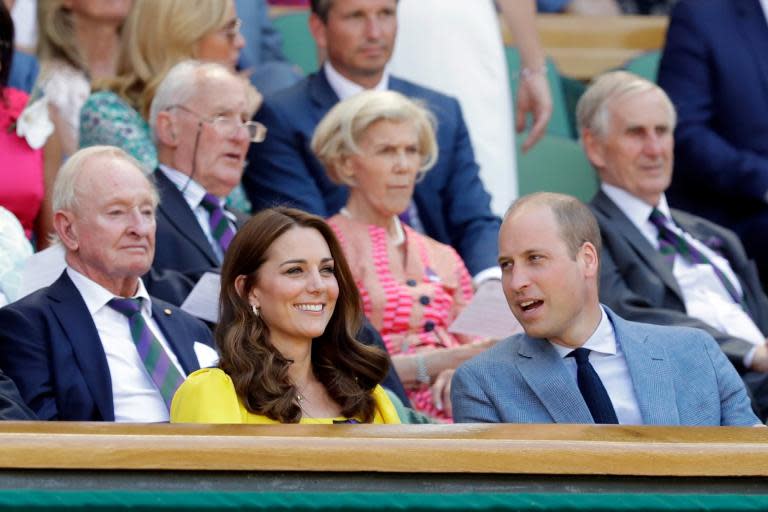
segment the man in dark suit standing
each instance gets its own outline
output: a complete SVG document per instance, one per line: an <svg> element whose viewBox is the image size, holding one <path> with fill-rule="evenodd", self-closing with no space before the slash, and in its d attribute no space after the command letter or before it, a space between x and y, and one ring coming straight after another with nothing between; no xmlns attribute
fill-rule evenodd
<svg viewBox="0 0 768 512"><path fill-rule="evenodd" d="M220 267L224 253L236 230L248 218L245 214L225 206L225 199L240 182L249 144L263 140L266 131L262 125L250 120L260 102L260 96L244 78L234 74L219 64L185 60L173 67L160 84L150 109L150 123L157 148L159 165L154 175L160 197L157 219L157 242L153 267L156 272L178 272L189 278L189 286L175 297L159 293L159 297L179 305L191 290L191 286L206 272Z"/></svg>
<svg viewBox="0 0 768 512"><path fill-rule="evenodd" d="M118 148L95 146L75 152L58 172L53 194L54 226L66 253L67 268L53 284L0 309L0 366L17 384L23 398L41 420L162 422L168 420L169 405L176 388L188 373L213 362L215 355L211 334L205 325L169 304L150 297L140 277L149 270L154 255L156 191L135 160Z"/></svg>
<svg viewBox="0 0 768 512"><path fill-rule="evenodd" d="M768 390L764 389L768 360L765 335L768 331L768 300L762 290L753 262L748 259L738 238L733 232L699 217L669 207L664 194L672 178L675 110L665 92L653 83L626 72L611 72L597 79L583 95L577 107L577 117L584 147L602 182L600 190L590 203L599 223L603 238L601 265L600 296L603 302L626 319L666 325L684 325L702 328L713 336L750 387L761 414L765 414Z"/></svg>
<svg viewBox="0 0 768 512"><path fill-rule="evenodd" d="M255 118L269 128L269 136L263 144L251 148L243 183L255 210L279 204L294 206L325 217L335 214L346 202L347 189L330 182L321 164L312 154L310 141L316 125L329 109L339 101L364 89L390 89L423 101L436 117L439 152L438 162L417 186L407 220L411 225L437 240L453 246L460 254L477 284L489 277L499 277L495 259L497 246L496 235L500 221L490 210L490 199L481 182L467 130L457 100L389 75L385 68L392 52L397 28L397 0L312 0L309 26L319 49L328 56L322 69L293 86L268 97Z"/></svg>
<svg viewBox="0 0 768 512"><path fill-rule="evenodd" d="M764 285L768 282L768 176L768 15L768 4L762 0L680 0L672 11L657 82L667 93L677 109L678 121L675 131L675 175L668 193L671 204L734 230L741 238L747 251L756 262Z"/></svg>

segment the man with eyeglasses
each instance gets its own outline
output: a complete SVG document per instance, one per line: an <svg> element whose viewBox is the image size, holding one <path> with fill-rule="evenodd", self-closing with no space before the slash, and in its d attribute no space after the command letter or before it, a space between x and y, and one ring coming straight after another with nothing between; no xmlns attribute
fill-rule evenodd
<svg viewBox="0 0 768 512"><path fill-rule="evenodd" d="M262 98L246 80L218 64L195 61L183 61L172 68L159 86L150 110L150 124L157 149L159 166L154 175L161 198L157 216L157 241L153 269L157 273L173 271L182 273L195 284L204 273L220 266L225 252L237 229L248 218L244 213L225 207L224 200L240 182L249 144L264 141L266 130L263 125L250 120ZM177 288L159 296L173 303L180 304L192 289L179 282Z"/></svg>

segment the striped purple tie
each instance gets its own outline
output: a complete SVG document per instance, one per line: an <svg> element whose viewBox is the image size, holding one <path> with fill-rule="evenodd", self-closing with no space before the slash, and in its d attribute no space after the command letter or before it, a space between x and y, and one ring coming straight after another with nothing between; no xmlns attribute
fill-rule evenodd
<svg viewBox="0 0 768 512"><path fill-rule="evenodd" d="M235 232L226 216L218 198L212 194L206 193L200 204L209 212L209 224L213 238L218 243L222 250L222 254L225 254L227 249L235 235Z"/></svg>
<svg viewBox="0 0 768 512"><path fill-rule="evenodd" d="M141 298L114 298L107 304L112 308L128 317L131 334L139 355L147 371L160 392L166 404L170 408L171 401L176 391L185 379L173 363L159 341L152 333L141 314Z"/></svg>
<svg viewBox="0 0 768 512"><path fill-rule="evenodd" d="M671 229L669 220L658 209L654 208L651 213L649 220L658 228L659 251L671 267L674 263L675 256L678 254L692 264L705 264L710 266L727 291L735 302L741 305L746 311L746 303L729 278L715 265L710 261L708 257L694 246L689 243L683 236Z"/></svg>

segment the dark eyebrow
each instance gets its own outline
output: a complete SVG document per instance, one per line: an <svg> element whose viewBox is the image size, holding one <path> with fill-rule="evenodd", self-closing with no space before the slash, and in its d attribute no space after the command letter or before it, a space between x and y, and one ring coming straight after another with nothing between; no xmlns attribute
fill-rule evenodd
<svg viewBox="0 0 768 512"><path fill-rule="evenodd" d="M280 266L288 265L293 264L306 264L308 260L302 259L290 259L292 260L287 260L281 263ZM331 257L326 257L321 260L321 263L330 262L328 261L332 262L335 260Z"/></svg>
<svg viewBox="0 0 768 512"><path fill-rule="evenodd" d="M287 260L281 263L280 266L288 265L293 264L305 264L307 260L301 259L294 259L292 260Z"/></svg>

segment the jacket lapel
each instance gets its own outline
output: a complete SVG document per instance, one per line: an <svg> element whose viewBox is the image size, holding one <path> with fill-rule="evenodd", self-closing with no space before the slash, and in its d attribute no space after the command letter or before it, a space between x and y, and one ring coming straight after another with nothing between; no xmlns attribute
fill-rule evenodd
<svg viewBox="0 0 768 512"><path fill-rule="evenodd" d="M171 181L158 168L154 173L156 184L161 196L161 200L158 208L170 224L175 228L179 235L187 239L202 252L209 261L212 267L218 267L220 263L201 228L193 212L181 193Z"/></svg>
<svg viewBox="0 0 768 512"><path fill-rule="evenodd" d="M647 334L635 326L640 325L627 322L614 314L610 309L605 307L613 326L616 339L624 354L635 394L644 424L651 425L678 425L680 421L677 405L672 370L667 360L663 346L664 342L674 343L674 339L653 341L649 339Z"/></svg>
<svg viewBox="0 0 768 512"><path fill-rule="evenodd" d="M556 423L595 423L573 377L569 373L560 356L546 340L534 339L524 335L519 350L519 370L522 376Z"/></svg>
<svg viewBox="0 0 768 512"><path fill-rule="evenodd" d="M62 327L71 346L81 373L104 421L114 421L114 408L110 374L105 352L92 318L82 297L65 271L49 288L47 293L51 301L51 309Z"/></svg>
<svg viewBox="0 0 768 512"><path fill-rule="evenodd" d="M316 107L315 115L318 122L320 117L324 116L327 111L339 102L339 98L330 85L325 74L324 69L321 68L317 73L310 75L308 86L309 94L312 102Z"/></svg>
<svg viewBox="0 0 768 512"><path fill-rule="evenodd" d="M684 303L683 294L671 269L657 249L653 247L623 212L619 208L601 189L593 199L592 203L603 215L611 225L611 231L620 234L632 247L640 260L644 261L663 282L669 288L677 295L680 301Z"/></svg>
<svg viewBox="0 0 768 512"><path fill-rule="evenodd" d="M153 318L159 327L182 367L187 375L200 368L197 357L194 351L194 341L203 341L191 339L192 335L187 327L178 317L180 311L164 307L153 300L152 303L152 312Z"/></svg>

